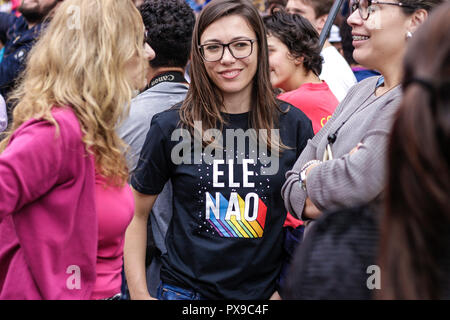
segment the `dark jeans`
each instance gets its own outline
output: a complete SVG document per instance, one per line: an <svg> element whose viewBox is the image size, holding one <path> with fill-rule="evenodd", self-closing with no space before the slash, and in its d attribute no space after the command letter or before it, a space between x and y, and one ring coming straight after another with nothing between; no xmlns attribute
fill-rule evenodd
<svg viewBox="0 0 450 320"><path fill-rule="evenodd" d="M285 287L288 274L292 259L297 248L301 243L303 239L303 234L305 229L304 225L301 225L295 229L291 227L284 228L284 233L285 238L283 248L284 246L284 254L281 272L279 278L277 282L277 286L280 294L282 292L284 287Z"/></svg>
<svg viewBox="0 0 450 320"><path fill-rule="evenodd" d="M199 293L191 289L186 289L175 286L165 283L161 282L158 288L157 297L158 300L205 300Z"/></svg>

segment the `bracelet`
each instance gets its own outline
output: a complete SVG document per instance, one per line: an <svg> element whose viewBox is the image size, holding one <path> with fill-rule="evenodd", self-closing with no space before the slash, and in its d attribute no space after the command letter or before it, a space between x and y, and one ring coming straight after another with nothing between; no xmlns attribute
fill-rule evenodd
<svg viewBox="0 0 450 320"><path fill-rule="evenodd" d="M300 171L306 170L308 167L312 165L317 163L318 164L322 163L322 161L318 160L313 160L309 161L304 165Z"/></svg>

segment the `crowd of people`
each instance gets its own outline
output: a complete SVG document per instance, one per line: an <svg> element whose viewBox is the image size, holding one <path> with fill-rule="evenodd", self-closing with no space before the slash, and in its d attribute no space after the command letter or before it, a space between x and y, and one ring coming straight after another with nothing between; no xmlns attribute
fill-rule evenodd
<svg viewBox="0 0 450 320"><path fill-rule="evenodd" d="M445 276L450 264L448 244L450 193L449 143L450 135L449 82L450 2L443 0L344 1L327 41L319 42L334 2L330 0L287 0L267 1L231 0L189 1L181 0L25 0L0 7L10 12L0 12L0 39L4 50L0 63L0 299L206 300L321 299L450 299L450 284ZM375 266L381 270L381 285L369 286L367 270Z"/></svg>

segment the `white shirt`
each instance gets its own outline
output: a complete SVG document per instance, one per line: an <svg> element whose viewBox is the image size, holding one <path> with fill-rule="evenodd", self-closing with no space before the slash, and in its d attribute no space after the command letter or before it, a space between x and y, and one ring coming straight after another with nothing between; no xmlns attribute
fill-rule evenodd
<svg viewBox="0 0 450 320"><path fill-rule="evenodd" d="M319 78L327 83L330 89L337 98L340 103L346 95L348 91L357 81L352 70L342 55L337 51L335 47L330 46L323 49L321 53L324 60L322 67L322 71Z"/></svg>

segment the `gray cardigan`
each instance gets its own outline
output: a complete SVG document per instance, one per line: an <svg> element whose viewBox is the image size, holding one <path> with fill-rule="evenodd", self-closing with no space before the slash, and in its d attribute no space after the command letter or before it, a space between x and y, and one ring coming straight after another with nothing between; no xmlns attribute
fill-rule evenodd
<svg viewBox="0 0 450 320"><path fill-rule="evenodd" d="M389 134L395 113L398 108L401 98L401 89L399 85L379 97L374 95L378 77L372 77L362 81L351 88L346 97L338 106L330 119L320 131L310 140L293 167L286 175L287 179L282 189L282 194L287 210L302 219L306 196L321 210L333 210L357 205L369 202L378 196L384 187L386 162L385 158ZM327 161L312 169L308 174L305 192L299 185L299 172L305 163L314 159L322 160L328 141L328 135L335 132L340 127L337 138L332 146L333 160ZM357 151L349 156L349 152L360 143L364 144Z"/></svg>

